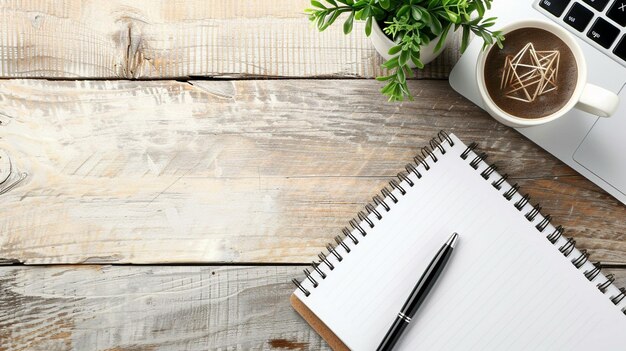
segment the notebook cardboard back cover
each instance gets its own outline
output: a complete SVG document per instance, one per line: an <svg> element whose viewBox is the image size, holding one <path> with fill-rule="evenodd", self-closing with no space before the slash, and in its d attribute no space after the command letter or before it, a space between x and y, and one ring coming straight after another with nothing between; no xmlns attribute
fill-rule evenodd
<svg viewBox="0 0 626 351"><path fill-rule="evenodd" d="M350 350L328 327L293 293L290 298L291 304L292 306L305 320L329 345L334 351L348 351Z"/></svg>

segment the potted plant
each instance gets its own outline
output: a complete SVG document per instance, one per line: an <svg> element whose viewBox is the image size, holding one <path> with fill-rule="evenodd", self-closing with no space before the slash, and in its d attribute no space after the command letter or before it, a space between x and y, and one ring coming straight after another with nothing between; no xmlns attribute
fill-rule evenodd
<svg viewBox="0 0 626 351"><path fill-rule="evenodd" d="M501 32L491 30L496 18L484 18L486 9L490 8L492 0L322 0L325 2L311 0L312 8L305 10L321 32L334 23L340 15L346 13L347 17L343 24L343 30L346 35L352 31L354 20L365 21L365 32L371 39L377 51L387 60L382 66L386 69L387 75L376 78L387 83L380 91L392 101L400 101L412 98L405 78L414 76L411 67L421 69L441 52L451 37L450 31L462 30L461 53L468 47L470 33L473 33L483 39L486 47L494 43L501 47L504 39Z"/></svg>

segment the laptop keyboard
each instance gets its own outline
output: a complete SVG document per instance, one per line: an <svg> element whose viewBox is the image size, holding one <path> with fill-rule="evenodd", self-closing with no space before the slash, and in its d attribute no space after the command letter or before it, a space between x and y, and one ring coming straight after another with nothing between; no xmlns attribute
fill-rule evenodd
<svg viewBox="0 0 626 351"><path fill-rule="evenodd" d="M626 0L539 0L536 7L579 37L588 42L626 67Z"/></svg>

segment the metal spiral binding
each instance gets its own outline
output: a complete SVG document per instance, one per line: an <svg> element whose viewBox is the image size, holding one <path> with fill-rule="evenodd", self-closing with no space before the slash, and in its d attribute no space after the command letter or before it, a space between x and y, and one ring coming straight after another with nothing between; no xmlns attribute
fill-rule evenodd
<svg viewBox="0 0 626 351"><path fill-rule="evenodd" d="M599 274L601 270L601 266L600 262L597 262L593 264L593 268L592 269L585 272L584 274L586 278L590 281L593 281Z"/></svg>
<svg viewBox="0 0 626 351"><path fill-rule="evenodd" d="M329 242L326 246L327 250L336 257L338 262L340 262L344 259L343 258L337 251Z"/></svg>
<svg viewBox="0 0 626 351"><path fill-rule="evenodd" d="M579 269L587 262L590 255L587 251L588 250L584 249L579 251L581 253L579 257L573 260L572 259L572 264L578 269Z"/></svg>
<svg viewBox="0 0 626 351"><path fill-rule="evenodd" d="M364 222L366 222L370 228L374 228L374 222L368 218L368 217L363 211L359 211L358 213L358 217L359 221Z"/></svg>
<svg viewBox="0 0 626 351"><path fill-rule="evenodd" d="M390 210L390 208L379 195L375 195L373 198L373 201L375 205L375 207L382 206L385 210L387 212L391 211Z"/></svg>
<svg viewBox="0 0 626 351"><path fill-rule="evenodd" d="M319 285L317 281L312 277L311 273L308 269L304 269L303 271L307 279L309 279L313 285L313 288L315 288Z"/></svg>
<svg viewBox="0 0 626 351"><path fill-rule="evenodd" d="M369 215L370 214L374 214L377 218L379 220L383 219L382 218L382 216L375 208L375 207L370 204L367 204L365 207Z"/></svg>
<svg viewBox="0 0 626 351"><path fill-rule="evenodd" d="M438 159L434 153L434 149L432 150L427 146L421 149L422 156L423 156L425 160L427 160L429 156L434 163L438 162Z"/></svg>
<svg viewBox="0 0 626 351"><path fill-rule="evenodd" d="M392 188L392 189L397 190L402 194L400 195L404 195L406 194L406 190L395 180L392 179L389 183ZM398 178L400 178L400 172L398 175Z"/></svg>
<svg viewBox="0 0 626 351"><path fill-rule="evenodd" d="M470 165L473 169L477 170L479 165L488 157L486 153L483 152L475 157L471 163L470 161Z"/></svg>
<svg viewBox="0 0 626 351"><path fill-rule="evenodd" d="M411 187L415 186L414 185L414 182L409 178L407 174L403 172L399 172L397 176L401 181L401 182L405 182Z"/></svg>
<svg viewBox="0 0 626 351"><path fill-rule="evenodd" d="M503 195L509 202L518 191L520 187L519 186L516 182L507 192L506 191Z"/></svg>
<svg viewBox="0 0 626 351"><path fill-rule="evenodd" d="M575 248L576 242L573 238L569 238L565 244L561 247L559 249L560 252L564 254L563 255L567 257L572 253Z"/></svg>
<svg viewBox="0 0 626 351"><path fill-rule="evenodd" d="M338 245L334 247L336 248L337 247L340 245L343 247L347 254L351 252L351 250L347 244L343 241L339 235L338 235L336 236L335 237L335 241L337 244ZM329 245L332 247L332 246L330 243Z"/></svg>
<svg viewBox="0 0 626 351"><path fill-rule="evenodd" d="M468 156L470 152L474 150L478 145L476 142L472 142L460 156L463 160L467 159Z"/></svg>
<svg viewBox="0 0 626 351"><path fill-rule="evenodd" d="M323 252L318 254L318 258L320 259L320 262L322 262L326 264L328 268L332 271L335 268L333 264L327 259L326 255Z"/></svg>
<svg viewBox="0 0 626 351"><path fill-rule="evenodd" d="M352 235L348 228L344 227L342 230L342 232L345 236L346 238L350 238L352 241L354 245L358 245L359 242L357 238Z"/></svg>
<svg viewBox="0 0 626 351"><path fill-rule="evenodd" d="M487 166L485 162L487 155L483 153L474 152L477 147L477 143L471 143L460 156L464 160L468 160L471 154L474 158L468 164L477 171L482 163L486 166L480 174L485 180L489 180L492 175L498 170L497 165L493 163ZM535 226L538 232L542 233L550 226L552 219L551 215L541 215L541 204L535 204L529 211L525 213L525 218L530 222L534 222L537 218L541 218ZM583 269L589 260L590 255L588 251L583 249L576 256L571 258L570 261L577 269ZM576 249L576 241L572 238L568 238L558 249L565 257L569 257ZM555 246L563 236L564 228L560 225L555 227L553 231L546 235L546 239ZM600 262L595 262L592 268L586 269L583 274L589 281L593 281L600 276L601 270L601 266ZM603 293L607 293L609 287L614 283L615 279L614 274L609 274L605 276L606 280L602 280L597 284L597 288ZM523 211L530 202L530 195L526 194L518 198L513 205L519 211ZM502 196L510 202L519 191L520 186L516 183L503 192ZM626 298L626 288L620 288L618 293L609 298L616 305L622 303ZM496 190L501 191L505 183L508 178L508 174L503 174L497 179L490 183ZM626 308L622 308L622 312L626 315Z"/></svg>
<svg viewBox="0 0 626 351"><path fill-rule="evenodd" d="M390 198L393 202L394 204L399 202L398 201L398 200L387 187L383 187L381 190L381 194L382 193L384 198Z"/></svg>
<svg viewBox="0 0 626 351"><path fill-rule="evenodd" d="M522 210L528 202L529 202L530 198L529 194L525 194L522 198L515 203L515 208L519 210L517 211L522 211Z"/></svg>
<svg viewBox="0 0 626 351"><path fill-rule="evenodd" d="M422 175L412 163L408 163L405 168L408 174L412 173L415 174L418 179L421 179Z"/></svg>
<svg viewBox="0 0 626 351"><path fill-rule="evenodd" d="M299 289L304 293L307 298L310 294L310 292L305 288L302 285L297 279L293 278L292 281L296 286Z"/></svg>
<svg viewBox="0 0 626 351"><path fill-rule="evenodd" d="M494 162L493 164L492 164L482 172L481 171L481 175L485 180L489 180L489 179L491 175L495 170L496 172L498 168Z"/></svg>
<svg viewBox="0 0 626 351"><path fill-rule="evenodd" d="M615 280L615 276L612 274L608 274L606 277L607 280L603 283L597 285L598 289L603 293L606 293L606 289L611 285L612 285Z"/></svg>
<svg viewBox="0 0 626 351"><path fill-rule="evenodd" d="M498 190L501 190L502 185L508 178L508 174L504 174L496 181L492 182L492 186Z"/></svg>
<svg viewBox="0 0 626 351"><path fill-rule="evenodd" d="M323 278L321 279L326 279L327 276L326 273L319 268L319 264L316 262L314 261L313 260L311 265L316 272Z"/></svg>
<svg viewBox="0 0 626 351"><path fill-rule="evenodd" d="M622 287L621 289L620 287L620 293L617 295L611 298L611 301L616 305L618 305L626 296L626 288Z"/></svg>
<svg viewBox="0 0 626 351"><path fill-rule="evenodd" d="M558 240L562 235L564 231L564 228L560 225L554 229L556 230L551 234L547 236L547 238L552 244L556 244Z"/></svg>
<svg viewBox="0 0 626 351"><path fill-rule="evenodd" d="M530 212L528 212L525 216L525 217L528 221L532 222L540 212L542 208L538 203L537 203Z"/></svg>
<svg viewBox="0 0 626 351"><path fill-rule="evenodd" d="M414 157L414 161L417 166L422 165L425 169L426 171L430 170L430 166L427 162L426 159L418 155Z"/></svg>
<svg viewBox="0 0 626 351"><path fill-rule="evenodd" d="M550 223L552 219L551 215L546 215L540 223L536 225L536 229L541 232L543 232L547 227Z"/></svg>
<svg viewBox="0 0 626 351"><path fill-rule="evenodd" d="M364 230L356 219L351 219L349 222L349 223L353 229L358 230L359 232L362 236L366 236L367 234L365 230Z"/></svg>
<svg viewBox="0 0 626 351"><path fill-rule="evenodd" d="M405 167L406 172L399 172L396 179L389 180L389 187L383 187L378 195L373 196L372 202L365 205L365 211L359 211L356 218L351 219L348 223L352 230L347 227L342 228L343 237L339 235L334 237L335 244L326 244L327 253L322 252L318 254L319 262L312 261L311 270L304 269L305 280L308 280L313 288L317 288L321 282L313 276L316 275L323 280L328 274L324 269L331 271L335 269L338 262L342 262L359 243L358 235L354 235L353 232L359 232L364 238L367 234L366 227L374 228L376 224L371 218L372 214L377 220L381 220L386 212L390 212L393 204L398 203L407 192L409 188L415 186L415 181L409 178L412 173L418 180L422 178L424 171L429 171L434 163L438 162L437 150L442 154L447 154L446 145L454 146L454 142L445 131L440 131L436 137L430 140L429 145L420 150L420 155L415 156L412 163L408 163ZM293 284L307 297L312 293L298 279L292 279ZM333 264L329 259L331 254L338 261ZM423 168L422 173L418 169L421 165ZM395 189L400 195L394 194ZM350 241L355 246L348 245ZM340 254L339 247L343 250ZM378 210L384 208L384 212Z"/></svg>

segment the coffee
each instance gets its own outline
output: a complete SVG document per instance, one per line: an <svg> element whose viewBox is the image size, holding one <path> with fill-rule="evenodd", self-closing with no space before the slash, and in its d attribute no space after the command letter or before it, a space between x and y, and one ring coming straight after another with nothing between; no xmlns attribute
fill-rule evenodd
<svg viewBox="0 0 626 351"><path fill-rule="evenodd" d="M553 33L539 28L521 28L506 34L503 50L495 46L489 51L485 61L484 70L485 86L491 99L501 110L515 117L533 119L545 117L559 111L571 100L578 83L578 65L575 57L568 45Z"/></svg>

